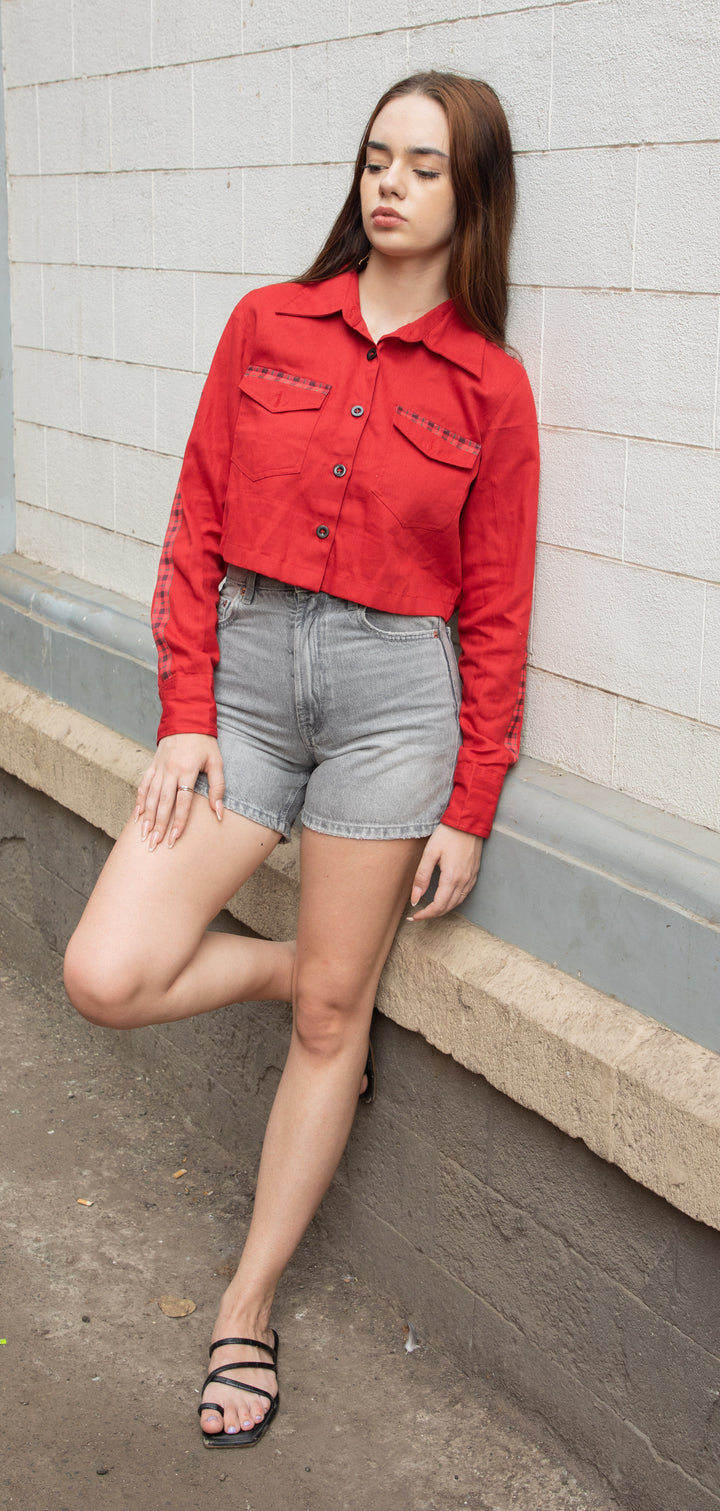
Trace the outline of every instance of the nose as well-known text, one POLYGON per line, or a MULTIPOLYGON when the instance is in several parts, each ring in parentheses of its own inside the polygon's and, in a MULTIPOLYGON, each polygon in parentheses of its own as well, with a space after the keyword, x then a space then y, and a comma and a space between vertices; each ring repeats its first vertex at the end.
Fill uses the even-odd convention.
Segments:
POLYGON ((404 197, 404 188, 402 182, 402 176, 399 164, 393 160, 384 170, 380 177, 379 187, 381 194, 387 195, 395 194, 399 197, 404 197))

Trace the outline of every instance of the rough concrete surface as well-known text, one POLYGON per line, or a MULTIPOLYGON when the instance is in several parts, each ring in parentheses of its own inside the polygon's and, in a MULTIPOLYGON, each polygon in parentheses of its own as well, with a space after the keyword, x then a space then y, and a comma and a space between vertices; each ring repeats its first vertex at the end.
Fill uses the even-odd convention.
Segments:
POLYGON ((3 1150, 2 1298, 0 1359, 5 1414, 0 1506, 37 1511, 138 1507, 179 1511, 231 1503, 235 1511, 356 1511, 450 1511, 618 1511, 619 1503, 598 1480, 501 1395, 455 1371, 450 1360, 424 1347, 405 1352, 402 1316, 347 1274, 311 1230, 279 1292, 275 1320, 281 1339, 281 1410, 266 1437, 253 1451, 213 1453, 203 1449, 195 1413, 215 1307, 246 1230, 254 1180, 239 1149, 236 1162, 163 1098, 163 1088, 113 1053, 105 1033, 94 1030, 4 962, 0 966, 3 1051, 0 1073, 0 1134, 3 1150), (180 1321, 163 1316, 157 1298, 166 1293, 192 1299, 196 1312, 180 1321))
MULTIPOLYGON (((530 1108, 693 1218, 720 1230, 720 1057, 456 915, 424 924, 419 935, 411 925, 401 925, 378 991, 381 1011, 485 1079, 519 1104, 530 1108)), ((127 738, 0 673, 0 760, 5 771, 107 834, 116 837, 132 809, 137 781, 150 754, 127 738)), ((227 906, 232 916, 266 938, 285 938, 294 932, 298 896, 299 854, 296 836, 289 846, 279 846, 227 906)))

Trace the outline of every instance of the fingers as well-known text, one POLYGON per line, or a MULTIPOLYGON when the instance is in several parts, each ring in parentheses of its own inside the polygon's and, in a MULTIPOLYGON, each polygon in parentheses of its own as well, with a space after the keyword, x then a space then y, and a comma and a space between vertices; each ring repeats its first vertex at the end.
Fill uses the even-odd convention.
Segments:
POLYGON ((208 780, 209 802, 219 821, 223 819, 223 800, 225 788, 223 762, 218 750, 209 757, 205 767, 208 780))
POLYGON ((424 850, 413 881, 410 900, 411 906, 415 905, 425 893, 430 883, 433 872, 440 857, 440 846, 432 835, 429 840, 424 850))
POLYGON ((483 841, 478 837, 449 829, 442 825, 429 839, 416 874, 411 895, 411 905, 421 898, 429 885, 435 864, 439 867, 440 877, 434 899, 412 915, 413 921, 437 918, 457 907, 469 893, 477 878, 483 841))
POLYGON ((218 818, 222 819, 224 787, 223 763, 215 738, 201 735, 183 734, 166 737, 160 741, 156 756, 139 784, 134 819, 141 822, 140 841, 148 841, 148 850, 153 851, 166 838, 171 849, 185 831, 192 805, 195 784, 199 771, 207 771, 211 803, 218 818))

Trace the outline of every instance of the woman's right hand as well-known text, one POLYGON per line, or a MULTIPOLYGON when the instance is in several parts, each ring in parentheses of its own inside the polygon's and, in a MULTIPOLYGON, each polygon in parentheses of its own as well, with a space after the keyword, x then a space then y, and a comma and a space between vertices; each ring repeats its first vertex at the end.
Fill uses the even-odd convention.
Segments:
POLYGON ((171 849, 185 829, 193 799, 193 791, 198 774, 205 770, 208 779, 210 804, 220 822, 223 814, 224 776, 222 759, 216 738, 200 734, 184 733, 165 737, 159 742, 155 756, 138 787, 136 808, 133 816, 136 823, 142 818, 141 841, 150 836, 149 849, 154 850, 168 833, 168 845, 171 849))

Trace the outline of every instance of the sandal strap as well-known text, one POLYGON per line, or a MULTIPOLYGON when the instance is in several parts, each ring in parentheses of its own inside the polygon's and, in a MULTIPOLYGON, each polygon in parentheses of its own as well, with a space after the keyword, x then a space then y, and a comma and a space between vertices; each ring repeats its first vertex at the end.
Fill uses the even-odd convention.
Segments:
POLYGON ((235 1362, 223 1365, 210 1372, 207 1379, 217 1378, 222 1371, 238 1368, 246 1369, 254 1368, 277 1374, 277 1366, 273 1363, 266 1363, 258 1361, 233 1361, 235 1362))
POLYGON ((197 1409, 198 1414, 205 1410, 213 1410, 219 1413, 219 1414, 224 1420, 224 1408, 217 1403, 209 1402, 200 1404, 197 1409))
POLYGON ((234 1337, 217 1340, 210 1345, 209 1352, 210 1357, 217 1348, 231 1345, 236 1345, 251 1346, 269 1353, 272 1358, 276 1358, 278 1347, 278 1334, 273 1330, 274 1343, 274 1347, 256 1339, 234 1337))
POLYGON ((254 1386, 246 1382, 225 1378, 222 1374, 220 1370, 218 1370, 209 1375, 202 1388, 204 1391, 210 1383, 217 1383, 251 1393, 263 1396, 271 1403, 275 1398, 271 1393, 265 1390, 254 1386))

